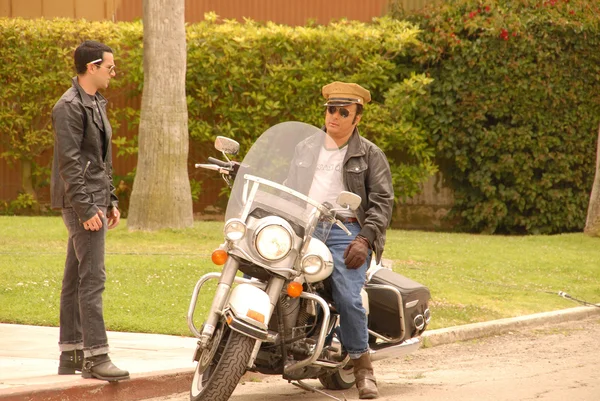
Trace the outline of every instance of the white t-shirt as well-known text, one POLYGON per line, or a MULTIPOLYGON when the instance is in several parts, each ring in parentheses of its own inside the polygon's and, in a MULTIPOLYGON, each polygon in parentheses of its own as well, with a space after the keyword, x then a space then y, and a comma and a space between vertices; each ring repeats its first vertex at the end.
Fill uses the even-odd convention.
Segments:
MULTIPOLYGON (((328 202, 335 207, 339 207, 336 201, 340 193, 345 190, 343 182, 343 164, 348 146, 338 149, 333 149, 329 150, 324 147, 321 148, 317 162, 314 178, 308 196, 321 203, 328 202)), ((354 213, 351 211, 337 213, 343 217, 354 217, 354 213)))

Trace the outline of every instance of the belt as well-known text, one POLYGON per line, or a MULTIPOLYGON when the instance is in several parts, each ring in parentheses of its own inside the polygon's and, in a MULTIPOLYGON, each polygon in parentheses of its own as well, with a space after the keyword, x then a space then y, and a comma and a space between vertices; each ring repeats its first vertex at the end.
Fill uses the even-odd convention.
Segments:
POLYGON ((354 223, 358 222, 358 219, 353 217, 348 217, 346 218, 340 218, 340 221, 342 221, 342 223, 354 223))

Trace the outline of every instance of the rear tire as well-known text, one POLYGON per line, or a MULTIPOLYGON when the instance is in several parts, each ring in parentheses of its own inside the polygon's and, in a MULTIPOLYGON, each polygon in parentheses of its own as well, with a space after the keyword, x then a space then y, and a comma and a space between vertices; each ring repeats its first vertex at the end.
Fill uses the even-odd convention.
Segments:
POLYGON ((190 394, 190 401, 227 401, 231 395, 245 371, 256 341, 255 339, 249 337, 225 327, 224 330, 226 331, 220 341, 208 366, 205 367, 199 362, 194 373, 190 394))
POLYGON ((338 369, 335 373, 321 376, 319 380, 324 387, 329 390, 345 390, 350 388, 354 386, 355 382, 353 367, 349 367, 347 365, 343 368, 338 369))

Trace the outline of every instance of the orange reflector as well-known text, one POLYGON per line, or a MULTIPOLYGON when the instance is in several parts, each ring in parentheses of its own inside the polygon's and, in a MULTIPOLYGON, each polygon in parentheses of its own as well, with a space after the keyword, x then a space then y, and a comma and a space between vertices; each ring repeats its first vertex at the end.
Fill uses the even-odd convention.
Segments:
POLYGON ((264 323, 265 319, 265 316, 262 314, 256 311, 249 309, 247 313, 247 317, 248 317, 259 322, 264 323))
POLYGON ((211 258, 213 263, 220 266, 220 265, 224 265, 228 257, 228 255, 226 251, 220 248, 213 251, 211 258))
POLYGON ((287 289, 287 293, 290 297, 295 298, 299 297, 302 294, 303 290, 302 284, 298 282, 294 281, 288 284, 287 289))
POLYGON ((233 317, 229 315, 227 315, 226 318, 227 324, 230 325, 231 325, 232 321, 233 321, 233 317))

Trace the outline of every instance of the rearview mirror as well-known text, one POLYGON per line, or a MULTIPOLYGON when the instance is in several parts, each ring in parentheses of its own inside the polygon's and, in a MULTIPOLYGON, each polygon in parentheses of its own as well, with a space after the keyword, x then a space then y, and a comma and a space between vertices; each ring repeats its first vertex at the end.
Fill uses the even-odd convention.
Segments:
POLYGON ((341 206, 345 208, 349 208, 351 210, 357 210, 360 205, 362 200, 360 196, 351 192, 346 191, 342 191, 337 199, 337 203, 341 206))
POLYGON ((238 142, 232 139, 225 137, 221 136, 217 136, 216 140, 214 145, 217 150, 226 154, 237 155, 239 150, 240 146, 238 142))

